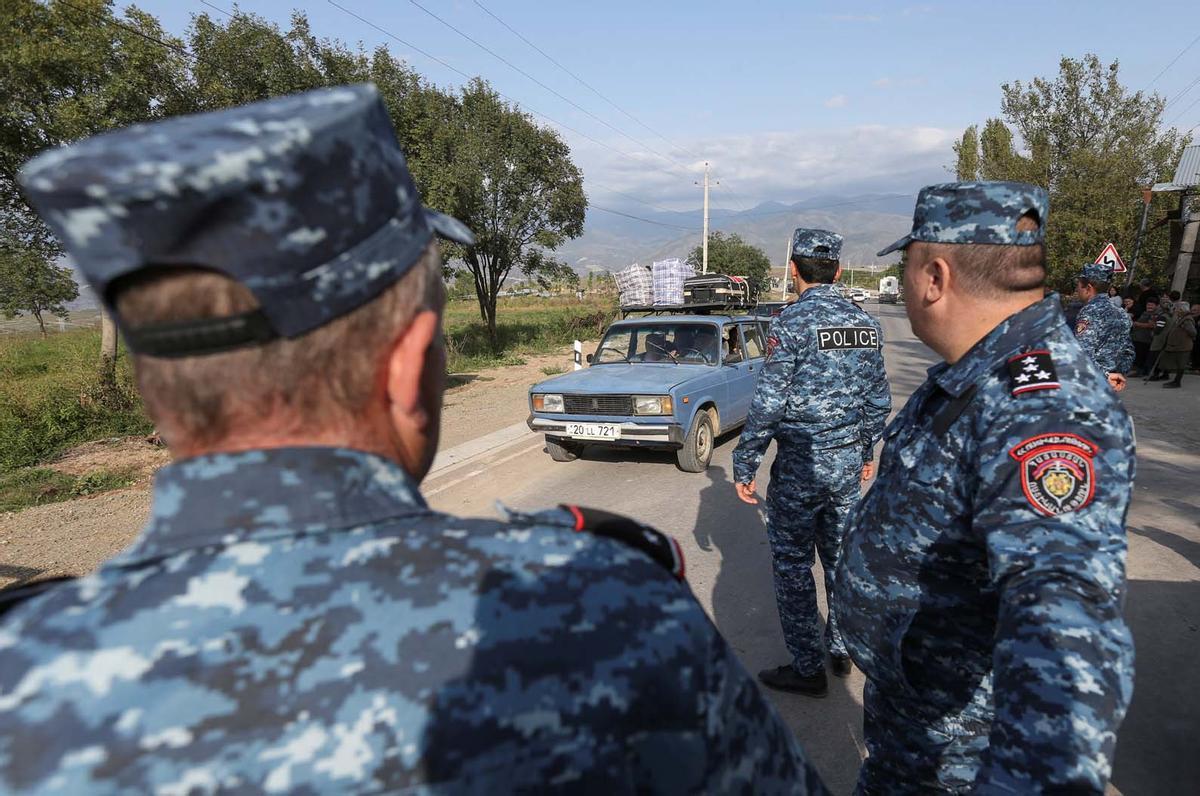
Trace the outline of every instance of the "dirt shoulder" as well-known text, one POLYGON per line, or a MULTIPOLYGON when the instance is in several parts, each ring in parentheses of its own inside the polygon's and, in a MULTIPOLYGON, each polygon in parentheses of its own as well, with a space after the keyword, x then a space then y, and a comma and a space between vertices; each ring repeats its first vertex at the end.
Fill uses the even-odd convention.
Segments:
MULTIPOLYGON (((75 476, 98 470, 131 470, 137 477, 133 488, 0 514, 0 588, 36 578, 84 574, 128 545, 140 530, 149 514, 152 473, 170 460, 167 451, 140 438, 118 438, 88 443, 72 450, 46 466, 75 476)), ((528 410, 526 394, 530 385, 547 377, 547 372, 570 370, 573 362, 570 347, 551 354, 522 356, 526 364, 453 375, 445 397, 441 449, 447 449, 526 419, 528 410)))

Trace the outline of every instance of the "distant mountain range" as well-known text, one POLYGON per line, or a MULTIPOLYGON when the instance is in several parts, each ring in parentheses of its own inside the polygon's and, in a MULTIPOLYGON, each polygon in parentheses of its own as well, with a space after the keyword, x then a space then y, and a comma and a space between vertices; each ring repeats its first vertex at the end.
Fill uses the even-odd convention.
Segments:
MULTIPOLYGON (((829 229, 845 236, 841 262, 849 266, 885 265, 898 260, 898 254, 876 259, 875 253, 910 231, 914 197, 906 194, 866 194, 850 196, 818 196, 789 205, 768 201, 743 212, 717 209, 710 211, 710 230, 740 234, 746 241, 762 248, 776 266, 782 264, 794 228, 801 226, 829 229)), ((635 262, 645 265, 671 257, 686 258, 693 247, 701 243, 702 209, 667 213, 649 208, 622 208, 619 215, 589 207, 583 235, 562 245, 553 255, 571 265, 580 275, 592 270, 617 271, 635 262)), ((81 285, 79 298, 69 304, 70 309, 89 309, 97 307, 93 293, 75 274, 81 285)), ((514 272, 511 282, 522 278, 514 272)))
MULTIPOLYGON (((877 259, 875 253, 910 231, 914 197, 906 194, 870 194, 853 196, 819 196, 789 205, 776 202, 763 203, 745 211, 715 210, 710 211, 710 231, 734 232, 766 252, 776 266, 782 263, 794 228, 801 226, 829 229, 845 236, 842 258, 843 265, 881 265, 897 261, 898 255, 877 259)), ((672 257, 684 258, 701 242, 702 211, 662 212, 650 208, 621 210, 643 221, 589 207, 584 234, 560 247, 553 255, 571 264, 579 274, 592 270, 615 271, 637 262, 648 266, 652 261, 672 257)))

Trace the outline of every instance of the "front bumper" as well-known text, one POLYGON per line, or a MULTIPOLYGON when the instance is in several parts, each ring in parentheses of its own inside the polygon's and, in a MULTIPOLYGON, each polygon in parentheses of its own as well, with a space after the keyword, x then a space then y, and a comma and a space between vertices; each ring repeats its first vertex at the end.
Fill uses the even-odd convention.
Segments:
POLYGON ((530 415, 527 421, 528 427, 534 432, 565 439, 574 439, 565 432, 567 423, 585 422, 590 423, 615 423, 620 426, 621 439, 611 440, 579 439, 588 444, 620 446, 659 446, 682 447, 686 433, 678 423, 643 423, 621 422, 612 418, 605 420, 590 419, 586 420, 568 419, 551 419, 530 415))

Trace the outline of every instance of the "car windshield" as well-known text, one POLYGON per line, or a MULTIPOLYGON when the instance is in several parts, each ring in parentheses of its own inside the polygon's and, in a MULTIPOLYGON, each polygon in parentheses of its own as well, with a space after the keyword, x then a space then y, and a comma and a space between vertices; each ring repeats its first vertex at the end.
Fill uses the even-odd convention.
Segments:
POLYGON ((681 363, 714 365, 718 362, 717 343, 717 328, 714 324, 696 323, 685 323, 673 324, 656 323, 652 324, 626 324, 609 328, 593 360, 594 364, 625 363, 681 363))

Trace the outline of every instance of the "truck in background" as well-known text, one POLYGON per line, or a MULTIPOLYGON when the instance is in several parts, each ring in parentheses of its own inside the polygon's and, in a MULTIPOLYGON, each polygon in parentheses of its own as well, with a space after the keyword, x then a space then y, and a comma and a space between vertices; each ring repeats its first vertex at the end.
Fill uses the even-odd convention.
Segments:
POLYGON ((897 303, 899 298, 899 282, 897 277, 893 276, 889 276, 881 279, 879 285, 879 290, 878 299, 879 303, 897 303))

